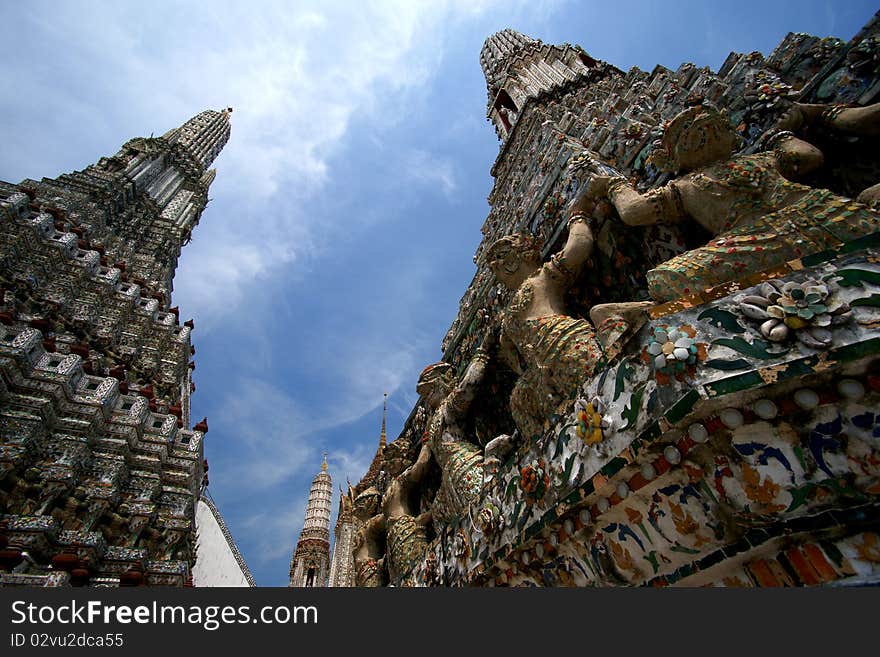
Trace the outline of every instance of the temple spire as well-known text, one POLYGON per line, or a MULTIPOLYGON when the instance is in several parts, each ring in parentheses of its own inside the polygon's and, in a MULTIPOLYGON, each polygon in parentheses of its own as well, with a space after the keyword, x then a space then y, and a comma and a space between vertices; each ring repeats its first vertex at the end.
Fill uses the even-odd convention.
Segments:
POLYGON ((495 33, 486 39, 480 54, 480 61, 483 72, 490 90, 499 87, 502 83, 508 67, 517 56, 530 46, 541 45, 541 42, 512 29, 508 28, 495 33))
POLYGON ((480 54, 480 62, 486 79, 488 95, 487 117, 495 126, 498 137, 504 141, 512 134, 528 104, 544 96, 555 94, 570 86, 580 86, 596 79, 598 75, 609 67, 591 57, 578 46, 569 45, 557 46, 544 43, 511 29, 506 29, 492 35, 486 39, 480 54))
POLYGON ((383 415, 380 438, 380 449, 384 449, 387 443, 386 428, 387 401, 387 393, 388 392, 384 393, 383 410, 383 415))
POLYGON ((327 454, 325 451, 321 471, 314 477, 309 495, 303 528, 296 546, 290 566, 290 587, 323 587, 327 584, 330 569, 329 528, 331 514, 332 480, 327 470, 327 454))
POLYGON ((228 107, 221 111, 211 110, 204 111, 187 121, 175 131, 171 140, 186 150, 203 169, 207 170, 227 142, 230 135, 230 116, 233 108, 228 107))

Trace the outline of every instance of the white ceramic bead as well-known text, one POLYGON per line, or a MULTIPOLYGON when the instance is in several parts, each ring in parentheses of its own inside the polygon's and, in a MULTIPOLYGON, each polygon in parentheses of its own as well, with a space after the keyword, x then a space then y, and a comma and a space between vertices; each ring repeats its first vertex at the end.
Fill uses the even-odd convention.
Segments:
POLYGON ((736 429, 740 427, 744 424, 744 419, 742 413, 738 410, 734 408, 728 408, 721 411, 719 415, 719 418, 726 427, 730 429, 736 429))
POLYGON ((800 407, 805 410, 811 410, 815 408, 819 405, 819 397, 816 392, 808 388, 798 389, 794 394, 794 402, 800 407))
POLYGON ((753 409, 757 416, 764 420, 772 420, 778 415, 778 409, 776 405, 772 400, 766 399, 760 399, 753 404, 753 409))
POLYGON ((703 443, 707 441, 709 437, 708 431, 702 423, 693 423, 688 428, 688 435, 695 443, 703 443))
POLYGON ((865 389, 862 383, 854 379, 843 379, 837 383, 837 389, 840 395, 845 398, 857 401, 863 398, 865 394, 865 389))

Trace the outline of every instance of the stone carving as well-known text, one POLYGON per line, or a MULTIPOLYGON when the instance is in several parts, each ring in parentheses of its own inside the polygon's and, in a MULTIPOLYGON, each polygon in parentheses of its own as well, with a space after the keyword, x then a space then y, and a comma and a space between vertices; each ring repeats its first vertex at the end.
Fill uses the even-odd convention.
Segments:
POLYGON ((186 234, 197 224, 208 201, 208 190, 215 173, 208 168, 230 137, 230 110, 204 112, 160 138, 130 141, 115 155, 77 172, 16 185, 0 181, 0 215, 7 219, 0 237, 0 345, 0 522, 6 522, 0 538, 27 549, 28 557, 16 572, 0 573, 0 584, 145 585, 186 585, 195 559, 194 506, 207 482, 201 423, 189 432, 192 357, 191 322, 179 323, 177 307, 171 307, 171 284, 186 234), (100 536, 111 548, 143 550, 141 558, 105 559, 98 550, 88 558, 88 568, 69 562, 70 578, 59 578, 53 559, 71 549, 72 531, 100 536), (62 535, 33 519, 50 519, 66 530, 62 535), (161 196, 150 185, 160 179, 165 181, 161 196), (139 577, 122 578, 119 574, 141 568, 139 577), (176 192, 188 198, 185 204, 171 202, 176 192))
MULTIPOLYGON (((392 583, 399 581, 412 570, 414 566, 423 560, 427 542, 426 527, 431 523, 432 515, 430 510, 419 514, 413 503, 413 498, 417 498, 415 489, 424 477, 430 464, 431 451, 423 450, 415 463, 408 468, 399 476, 390 482, 385 492, 382 505, 383 515, 381 519, 374 519, 370 522, 375 526, 384 521, 386 532, 386 561, 389 577, 392 583)), ((364 578, 374 577, 368 562, 358 566, 358 575, 360 580, 362 568, 367 567, 367 572, 362 573, 364 578)))
MULTIPOLYGON (((709 200, 706 212, 722 215, 712 231, 719 240, 744 225, 724 227, 727 214, 751 227, 772 215, 766 233, 775 240, 777 223, 792 219, 793 237, 865 218, 865 208, 846 201, 880 179, 871 139, 848 140, 838 149, 811 130, 788 125, 803 141, 778 132, 762 137, 795 98, 803 102, 845 102, 877 85, 875 73, 853 85, 829 76, 849 59, 846 53, 833 54, 816 39, 789 35, 773 56, 731 54, 718 74, 686 64, 677 71, 621 72, 603 66, 558 92, 532 97, 500 132, 506 143, 492 171, 495 182, 476 260, 477 271, 443 344, 444 360, 459 372, 473 358, 482 330, 503 324, 500 354, 519 376, 492 365, 466 421, 449 432, 485 446, 481 496, 443 527, 433 500, 439 477, 432 464, 406 510, 410 516, 432 509, 434 523, 425 525, 421 559, 393 585, 493 586, 626 585, 669 586, 763 586, 877 582, 878 561, 880 394, 877 328, 880 324, 880 249, 874 234, 814 254, 812 242, 767 272, 754 259, 708 293, 648 309, 649 323, 624 345, 611 329, 611 344, 588 375, 579 371, 573 340, 604 347, 603 321, 617 309, 595 303, 645 299, 648 285, 642 273, 708 241, 690 224, 627 227, 591 194, 627 195, 613 177, 626 175, 640 193, 670 178, 647 159, 662 121, 707 100, 725 108, 747 146, 745 161, 730 157, 736 142, 703 105, 704 130, 668 145, 701 148, 726 144, 730 150, 672 183, 674 187, 702 172, 706 184, 690 191, 709 200), (576 233, 583 225, 598 245, 571 286, 539 275, 556 264, 545 257, 572 239, 564 223, 580 210, 586 215, 571 225, 576 233), (491 398, 509 398, 511 390, 536 403, 505 423, 487 421, 491 398), (584 186, 580 160, 592 168, 594 153, 612 180, 594 180, 576 208, 568 202, 584 186), (813 186, 835 191, 801 212, 789 209, 814 192, 813 186), (535 320, 520 336, 508 327, 535 320), (506 234, 501 255, 489 247, 506 234), (521 291, 529 279, 548 285, 521 291), (542 252, 534 236, 553 242, 542 252), (558 302, 547 310, 548 286, 558 302)), ((423 396, 404 428, 400 440, 414 450, 433 416, 423 396)), ((497 87, 512 91, 521 60, 512 56, 497 87)), ((850 52, 880 31, 877 18, 856 39, 840 48, 850 52)), ((814 117, 816 125, 848 114, 845 108, 814 117)), ((452 368, 443 364, 428 373, 444 373, 452 390, 452 368)), ((665 192, 647 193, 665 213, 665 192)), ((727 248, 748 246, 746 238, 717 252, 726 262, 727 248)), ((385 560, 398 550, 389 539, 385 560)), ((372 465, 362 487, 374 481, 372 465)))
MULTIPOLYGON (((624 179, 600 175, 593 178, 590 188, 607 195, 626 224, 637 225, 677 221, 690 216, 716 237, 707 244, 667 261, 647 273, 650 294, 657 302, 666 302, 779 265, 877 231, 880 226, 880 215, 867 207, 821 189, 814 189, 788 180, 782 173, 803 175, 821 166, 822 153, 806 142, 784 133, 771 142, 774 150, 754 155, 732 156, 739 140, 725 115, 708 105, 696 105, 683 111, 670 121, 653 156, 655 163, 667 169, 688 172, 664 186, 640 195, 624 179)), ((867 132, 880 115, 874 110, 852 118, 867 132)))
POLYGON ((761 322, 760 330, 763 336, 774 342, 783 342, 792 333, 807 346, 815 348, 828 348, 832 343, 831 326, 846 323, 853 314, 848 304, 836 301, 833 295, 833 287, 827 282, 809 279, 800 283, 793 281, 783 283, 779 281, 766 281, 759 286, 759 294, 744 295, 739 303, 740 311, 750 319, 761 322))
POLYGON ((573 283, 594 247, 591 223, 593 213, 604 211, 584 189, 574 203, 569 223, 569 234, 565 246, 542 265, 540 242, 530 235, 521 233, 501 238, 488 249, 487 260, 497 278, 514 293, 502 319, 501 344, 508 361, 520 375, 510 399, 511 412, 522 437, 528 439, 543 432, 543 420, 551 415, 563 401, 592 375, 596 368, 615 355, 623 338, 639 325, 643 309, 649 304, 639 302, 595 306, 591 312, 592 321, 567 315, 563 295, 573 283))
MULTIPOLYGON (((489 354, 481 347, 467 368, 460 382, 454 386, 454 369, 448 364, 442 361, 429 366, 421 373, 417 386, 417 392, 424 397, 431 414, 425 432, 425 442, 419 459, 425 458, 428 452, 433 456, 441 470, 441 484, 432 504, 434 522, 440 526, 458 519, 469 504, 479 497, 483 479, 483 454, 481 449, 465 438, 464 419, 485 377, 489 354)), ((483 345, 492 339, 494 335, 483 335, 483 345)))
POLYGON ((643 349, 641 355, 642 360, 650 364, 656 379, 660 384, 668 384, 671 379, 684 380, 693 376, 696 364, 706 358, 706 345, 695 341, 694 337, 696 333, 692 327, 686 325, 677 327, 663 326, 657 326, 651 334, 646 345, 643 349))
MULTIPOLYGON (((777 123, 777 130, 791 132, 799 135, 805 133, 809 135, 819 132, 825 132, 839 141, 880 138, 880 102, 864 107, 848 107, 841 105, 832 105, 793 103, 777 123)), ((876 209, 880 203, 880 181, 862 190, 855 199, 870 206, 876 209)), ((797 172, 784 172, 789 175, 797 172)))
POLYGON ((383 515, 376 515, 369 519, 357 532, 354 542, 354 553, 355 579, 357 586, 368 587, 376 587, 384 585, 384 569, 385 561, 382 556, 384 547, 383 542, 385 524, 383 515))

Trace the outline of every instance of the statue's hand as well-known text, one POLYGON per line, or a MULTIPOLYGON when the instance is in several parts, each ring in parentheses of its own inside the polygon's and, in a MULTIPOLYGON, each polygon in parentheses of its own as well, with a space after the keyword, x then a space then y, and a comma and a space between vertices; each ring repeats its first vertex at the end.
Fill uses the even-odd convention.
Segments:
POLYGON ((611 180, 606 176, 600 175, 596 175, 591 177, 582 185, 574 199, 569 206, 568 211, 568 215, 583 214, 587 216, 591 216, 598 200, 604 197, 607 190, 607 180, 611 180))
POLYGON ((610 183, 613 178, 611 176, 603 175, 596 175, 591 178, 586 193, 593 202, 595 206, 595 200, 606 197, 610 183))
POLYGON ((486 326, 483 330, 478 349, 487 354, 497 346, 500 334, 500 327, 497 323, 493 323, 486 326))
POLYGON ((790 131, 794 132, 812 124, 819 118, 825 106, 814 104, 806 104, 793 102, 780 118, 777 122, 775 128, 781 131, 790 131))

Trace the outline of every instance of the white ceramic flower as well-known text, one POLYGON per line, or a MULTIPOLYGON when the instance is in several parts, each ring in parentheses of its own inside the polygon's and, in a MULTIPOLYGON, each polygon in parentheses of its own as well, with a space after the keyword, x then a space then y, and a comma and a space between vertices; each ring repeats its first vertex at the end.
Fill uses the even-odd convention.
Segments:
POLYGON ((791 281, 785 283, 775 280, 762 283, 758 288, 758 293, 741 297, 739 304, 740 310, 748 318, 761 322, 760 330, 763 336, 774 342, 782 342, 792 333, 805 345, 815 348, 827 348, 832 342, 830 326, 844 323, 851 318, 850 307, 844 303, 834 303, 831 291, 826 283, 812 279, 808 279, 800 283, 791 281))

